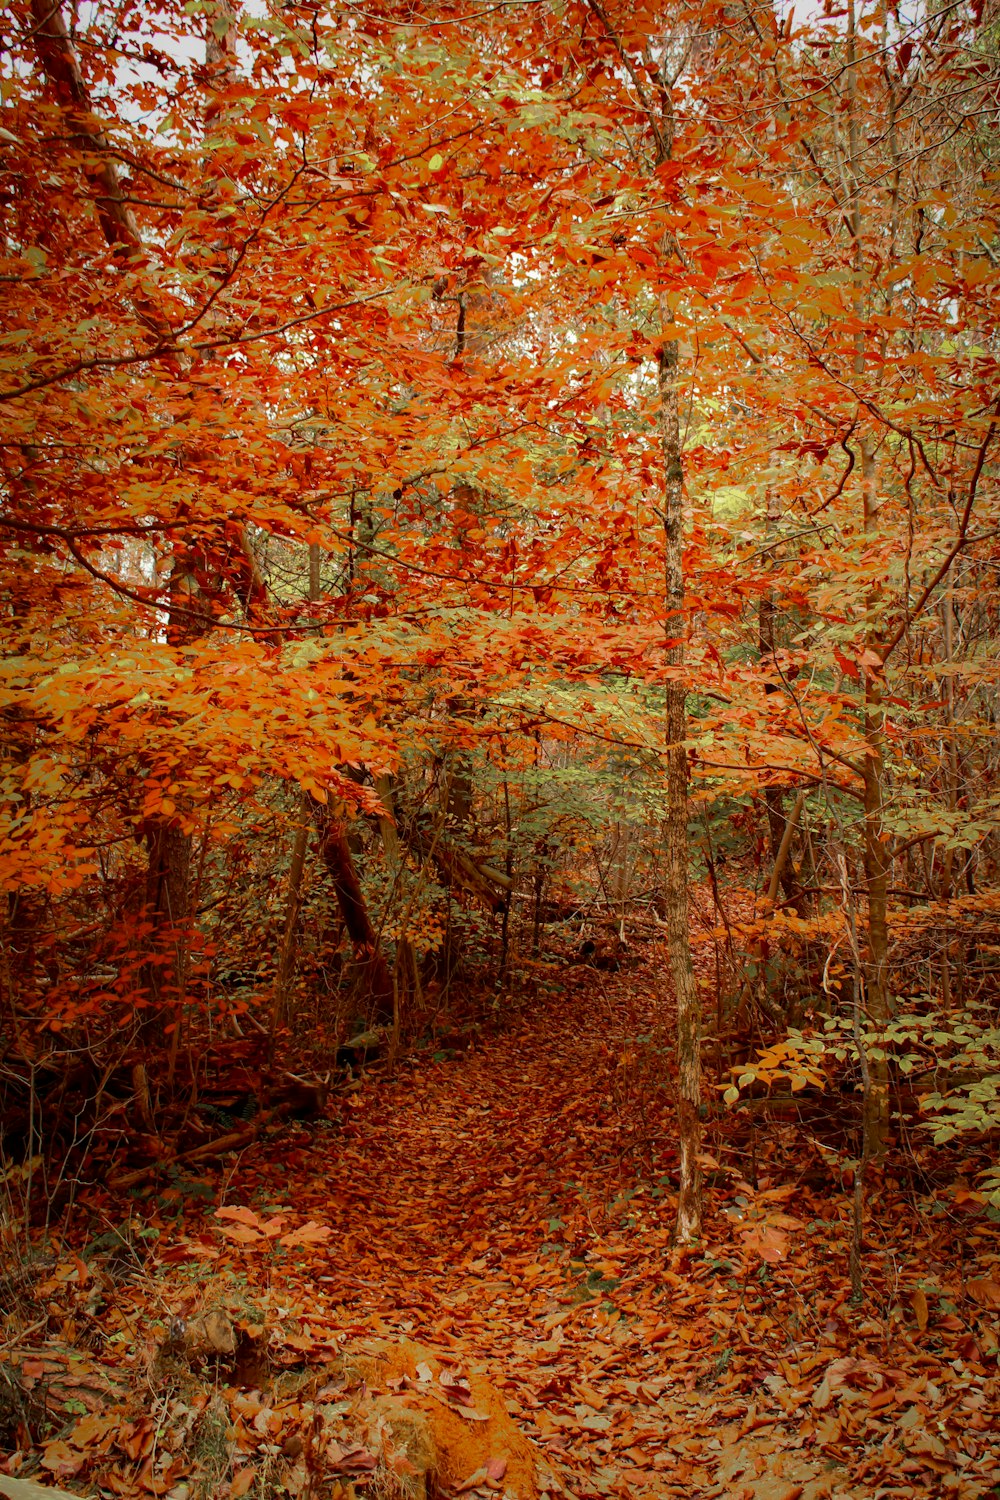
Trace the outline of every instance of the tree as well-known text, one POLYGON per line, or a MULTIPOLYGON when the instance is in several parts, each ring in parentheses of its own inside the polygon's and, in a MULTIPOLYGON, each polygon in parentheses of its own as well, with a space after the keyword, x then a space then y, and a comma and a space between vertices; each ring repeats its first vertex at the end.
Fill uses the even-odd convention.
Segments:
MULTIPOLYGON (((678 1014, 681 1242, 698 1234, 700 1008, 687 930, 691 808, 722 821, 742 797, 764 808, 771 852, 745 963, 773 970, 787 948, 818 971, 806 1009, 849 953, 847 1026, 865 1088, 866 1164, 888 1147, 900 936, 915 852, 941 851, 924 884, 945 905, 994 881, 992 678, 979 653, 997 627, 982 585, 995 566, 995 349, 985 325, 996 264, 992 142, 980 126, 996 73, 977 18, 950 10, 907 22, 881 9, 792 23, 769 10, 580 2, 471 17, 449 4, 419 20, 395 2, 341 18, 320 8, 127 8, 114 20, 32 2, 11 9, 10 189, 2 204, 7 264, 2 591, 10 629, 3 874, 13 891, 5 938, 12 1033, 59 1064, 53 1026, 109 1064, 145 1052, 197 1056, 228 883, 259 881, 262 941, 278 948, 272 1014, 294 1016, 294 938, 308 917, 306 841, 314 829, 375 1008, 399 1021, 400 974, 422 994, 412 919, 505 923, 500 971, 510 972, 510 890, 531 880, 536 942, 547 891, 579 879, 581 852, 560 852, 553 829, 593 830, 615 805, 624 757, 667 841, 660 886, 678 1014), (574 768, 593 790, 590 811, 547 814, 574 768), (272 895, 263 829, 292 858, 285 900, 272 895), (930 660, 946 687, 927 695, 916 674, 930 660), (942 753, 923 728, 933 702, 942 753)), ((951 995, 965 962, 949 937, 937 962, 951 995)), ((738 990, 769 1006, 766 976, 738 990)))

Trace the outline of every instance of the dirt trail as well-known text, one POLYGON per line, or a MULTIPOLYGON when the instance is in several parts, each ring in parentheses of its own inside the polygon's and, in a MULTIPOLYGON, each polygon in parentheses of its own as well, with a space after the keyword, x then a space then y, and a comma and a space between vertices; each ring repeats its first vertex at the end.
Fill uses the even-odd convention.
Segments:
POLYGON ((753 1386, 775 1407, 774 1392, 758 1383, 766 1374, 783 1393, 790 1387, 747 1343, 732 1285, 734 1262, 700 1258, 681 1269, 670 1269, 672 1137, 668 1086, 650 1092, 656 1059, 633 1044, 654 1029, 660 977, 652 966, 625 975, 570 970, 569 989, 463 1058, 417 1066, 394 1081, 364 1089, 333 1139, 301 1145, 262 1178, 261 1189, 297 1205, 297 1184, 324 1183, 323 1195, 299 1206, 333 1228, 329 1248, 312 1257, 313 1289, 331 1321, 377 1335, 411 1337, 456 1353, 500 1387, 516 1420, 541 1444, 575 1495, 724 1495, 769 1500, 851 1493, 836 1458, 779 1453, 800 1443, 797 1401, 763 1418, 753 1386))
MULTIPOLYGON (((523 1427, 576 1475, 580 1493, 691 1493, 695 1472, 680 1450, 704 1444, 709 1420, 700 1394, 687 1403, 693 1423, 678 1435, 678 1395, 696 1383, 692 1370, 669 1360, 662 1306, 672 1290, 665 1272, 673 1203, 664 1188, 638 1192, 632 1147, 643 1130, 654 1136, 658 1127, 639 1113, 629 1043, 656 1024, 652 996, 658 983, 654 973, 607 976, 571 970, 570 989, 462 1058, 416 1066, 396 1080, 364 1089, 332 1140, 302 1146, 285 1159, 293 1183, 326 1181, 326 1202, 304 1205, 334 1230, 329 1249, 310 1263, 325 1293, 350 1323, 378 1334, 401 1334, 460 1351, 501 1387, 523 1427)), ((646 1168, 658 1152, 657 1171, 664 1173, 676 1162, 667 1124, 661 1142, 643 1141, 646 1168)), ((705 1489, 715 1476, 713 1463, 698 1466, 697 1481, 705 1489)), ((283 1175, 271 1170, 260 1183, 277 1195, 283 1175)), ((685 1320, 679 1306, 669 1342, 685 1320)))
POLYGON ((997 1392, 996 1367, 956 1375, 955 1349, 930 1356, 905 1327, 895 1297, 873 1281, 873 1309, 848 1308, 846 1196, 832 1189, 809 1203, 788 1184, 763 1193, 803 1215, 783 1237, 787 1252, 769 1260, 751 1252, 735 1210, 739 1173, 722 1174, 713 1194, 703 1253, 678 1262, 671 1257, 673 1143, 668 1054, 635 1042, 653 1033, 664 982, 652 955, 641 969, 609 976, 582 969, 566 971, 567 993, 546 998, 509 1029, 460 1059, 424 1064, 361 1091, 332 1136, 290 1145, 280 1166, 263 1164, 262 1191, 329 1224, 334 1236, 312 1259, 298 1301, 313 1300, 330 1324, 376 1335, 420 1339, 489 1374, 523 1429, 541 1444, 575 1496, 732 1496, 739 1500, 817 1500, 832 1495, 984 1497, 1000 1476, 1000 1455, 984 1414, 997 1392))
MULTIPOLYGON (((1000 1283, 993 1225, 967 1212, 966 1263, 955 1269, 956 1220, 927 1214, 886 1179, 865 1251, 866 1305, 850 1307, 847 1255, 850 1188, 830 1173, 811 1189, 803 1174, 821 1160, 788 1125, 762 1132, 751 1187, 746 1141, 732 1117, 706 1143, 715 1156, 701 1248, 679 1259, 672 1252, 674 1144, 669 1035, 654 1032, 665 978, 656 951, 614 976, 569 966, 559 976, 563 984, 465 1055, 404 1065, 394 1079, 372 1078, 338 1102, 339 1118, 267 1136, 224 1165, 168 1185, 146 1201, 150 1255, 134 1254, 126 1278, 67 1252, 37 1286, 38 1308, 58 1309, 60 1351, 65 1414, 78 1409, 83 1376, 102 1375, 112 1395, 47 1445, 41 1461, 56 1478, 96 1476, 116 1493, 194 1500, 190 1466, 218 1462, 215 1496, 271 1493, 314 1420, 306 1408, 346 1359, 382 1361, 369 1396, 385 1401, 435 1355, 468 1379, 486 1426, 451 1410, 454 1479, 497 1457, 488 1445, 473 1459, 476 1434, 499 1440, 508 1412, 574 1497, 731 1497, 735 1500, 820 1500, 834 1496, 981 1499, 1000 1481, 996 1312, 989 1300, 1000 1283), (204 1328, 210 1349, 195 1361, 170 1354, 172 1330, 204 1328), (235 1341, 220 1364, 207 1319, 219 1309, 235 1341)), ((45 1361, 29 1350, 21 1372, 31 1386, 45 1361)))

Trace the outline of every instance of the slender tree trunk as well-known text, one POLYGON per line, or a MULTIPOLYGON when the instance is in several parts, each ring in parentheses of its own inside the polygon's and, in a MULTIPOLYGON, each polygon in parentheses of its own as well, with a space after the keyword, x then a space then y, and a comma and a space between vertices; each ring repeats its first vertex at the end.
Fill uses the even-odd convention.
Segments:
MULTIPOLYGON (((404 903, 400 918, 400 931, 397 943, 397 959, 393 976, 393 1030, 390 1057, 393 1062, 398 1047, 404 996, 411 990, 419 1004, 421 993, 419 961, 415 948, 405 933, 412 902, 404 903)), ((385 810, 385 816, 379 817, 379 828, 394 890, 399 888, 404 861, 396 823, 392 783, 388 774, 376 777, 375 790, 385 810)))
MULTIPOLYGON (((510 884, 509 889, 513 889, 514 859, 514 850, 512 838, 512 825, 510 789, 506 765, 506 750, 504 750, 503 792, 505 853, 504 872, 510 884)), ((509 899, 504 904, 501 919, 501 943, 497 974, 497 985, 505 981, 509 959, 511 903, 509 899)))
MULTIPOLYGON (((865 638, 867 660, 864 670, 863 730, 866 746, 864 761, 864 864, 868 901, 868 960, 865 970, 865 1001, 869 1023, 877 1029, 886 1026, 892 1010, 888 982, 888 892, 891 858, 884 828, 885 748, 882 674, 870 664, 881 657, 881 643, 874 627, 882 586, 876 581, 867 592, 866 607, 870 623, 865 638)), ((849 0, 848 32, 849 174, 852 200, 851 221, 854 243, 854 265, 858 288, 856 303, 860 323, 864 313, 860 294, 864 276, 860 192, 857 165, 858 150, 855 0, 849 0)), ((889 1086, 887 1061, 883 1058, 869 1058, 864 1113, 865 1159, 878 1159, 885 1153, 889 1126, 889 1086)), ((879 530, 878 478, 874 439, 865 431, 860 439, 864 534, 871 545, 877 541, 879 530)), ((855 343, 854 373, 860 384, 865 368, 864 334, 857 333, 855 343)))
POLYGON ((472 820, 474 786, 471 760, 467 754, 453 752, 449 757, 449 770, 447 786, 446 817, 450 829, 460 837, 468 834, 472 820))
POLYGON ((626 818, 620 817, 616 823, 614 890, 614 897, 618 908, 619 936, 623 943, 626 939, 625 926, 629 894, 630 860, 630 826, 626 818))
MULTIPOLYGON (((145 254, 135 218, 124 197, 115 160, 109 155, 107 139, 94 122, 96 118, 59 0, 32 0, 35 46, 39 61, 69 123, 71 140, 81 153, 84 174, 93 187, 96 213, 104 239, 121 260, 140 260, 145 254)), ((183 987, 186 964, 182 932, 188 913, 188 880, 190 864, 190 838, 175 815, 152 819, 146 834, 148 863, 143 913, 149 926, 148 956, 140 974, 145 1003, 138 1030, 145 1044, 162 1041, 166 1005, 183 987)), ((140 298, 135 307, 163 338, 169 333, 157 307, 140 298)), ((176 601, 176 564, 171 583, 171 606, 176 601)), ((144 1076, 137 1081, 138 1090, 149 1098, 144 1076)))
MULTIPOLYGON (((298 920, 305 863, 308 845, 310 796, 304 791, 300 801, 300 814, 296 829, 289 869, 285 919, 273 994, 271 1028, 271 1046, 273 1049, 276 1032, 288 1019, 290 985, 294 974, 298 920)), ((310 543, 308 552, 309 576, 307 597, 313 604, 320 598, 320 551, 318 543, 310 543)), ((227 5, 225 14, 231 14, 227 5)))
MULTIPOLYGON (((866 745, 864 760, 864 862, 868 899, 868 961, 865 974, 866 1006, 869 1022, 877 1030, 885 1027, 890 1018, 892 1005, 888 974, 888 892, 891 857, 884 833, 884 717, 881 675, 869 667, 865 670, 864 734, 866 745)), ((889 1127, 889 1084, 887 1059, 876 1056, 870 1059, 871 1084, 865 1121, 868 1155, 876 1160, 885 1153, 889 1127)), ((862 450, 866 534, 872 536, 877 532, 877 505, 875 499, 875 463, 867 443, 862 450)), ((869 654, 877 654, 878 641, 870 634, 868 641, 869 654)), ((871 613, 877 601, 870 596, 869 607, 871 613)))
MULTIPOLYGON (((892 1011, 888 980, 888 895, 890 858, 884 832, 885 747, 882 673, 871 664, 883 658, 873 621, 877 618, 881 584, 874 582, 865 599, 869 623, 865 639, 863 730, 866 746, 863 769, 864 819, 863 844, 868 903, 868 959, 865 970, 865 999, 869 1024, 876 1029, 885 1027, 892 1011)), ((859 328, 855 338, 853 369, 859 388, 865 372, 865 345, 862 331, 864 270, 860 184, 858 169, 859 152, 855 0, 848 0, 847 53, 848 159, 847 163, 854 272, 857 287, 855 302, 859 328)), ((887 1060, 873 1056, 868 1063, 869 1077, 864 1115, 865 1155, 875 1160, 884 1155, 888 1137, 889 1109, 887 1060)), ((866 541, 873 546, 879 534, 877 475, 874 438, 865 430, 861 436, 863 525, 866 541)))
MULTIPOLYGON (((122 191, 116 163, 108 153, 108 140, 97 126, 89 95, 65 21, 60 0, 32 0, 31 7, 35 48, 42 67, 71 123, 71 141, 85 156, 85 172, 94 189, 94 202, 103 235, 110 247, 125 256, 144 253, 135 219, 122 191)), ((162 331, 158 314, 153 322, 158 332, 162 331)))
MULTIPOLYGON (((761 595, 758 611, 758 647, 761 664, 765 668, 773 665, 775 650, 775 636, 774 621, 775 607, 773 590, 769 589, 761 595)), ((784 827, 783 797, 780 788, 768 786, 764 794, 771 848, 772 861, 776 861, 784 827)), ((765 526, 765 541, 770 542, 774 535, 779 514, 779 499, 774 489, 768 489, 767 496, 765 526)), ((769 698, 780 690, 774 682, 765 682, 765 695, 769 698)))
MULTIPOLYGON (((784 804, 784 795, 780 787, 768 786, 763 790, 772 856, 772 868, 779 870, 781 887, 799 915, 804 918, 807 913, 790 848, 779 862, 779 854, 787 828, 784 804)), ((761 596, 758 612, 758 646, 761 665, 775 667, 776 638, 775 633, 775 607, 773 591, 769 590, 761 596)), ((764 537, 769 541, 774 537, 780 513, 778 497, 774 490, 768 490, 764 537)), ((769 698, 781 691, 777 684, 769 681, 765 683, 765 695, 769 698)))
MULTIPOLYGON (((81 152, 82 171, 94 190, 95 211, 103 236, 120 265, 141 270, 147 255, 134 214, 128 204, 106 136, 101 132, 59 0, 31 0, 35 48, 42 68, 67 117, 71 141, 81 152)), ((151 819, 146 835, 149 858, 144 905, 149 928, 148 956, 141 973, 146 1006, 138 1031, 147 1046, 161 1044, 171 1005, 181 1004, 187 979, 191 836, 180 815, 163 814, 151 819)), ((167 640, 180 647, 202 636, 212 617, 196 578, 223 574, 212 554, 201 545, 182 542, 174 544, 169 585, 167 640)), ((228 559, 229 583, 249 615, 257 611, 267 598, 245 531, 238 529, 238 547, 228 559)), ((163 352, 176 370, 187 370, 188 360, 171 349, 171 322, 153 294, 136 281, 127 295, 136 312, 167 348, 163 352)), ((234 14, 228 0, 218 0, 217 13, 230 23, 223 34, 210 26, 205 58, 210 67, 224 63, 231 55, 234 14)))
POLYGON ((665 597, 667 646, 666 725, 667 748, 666 846, 664 906, 667 940, 677 1005, 678 1121, 680 1180, 676 1225, 677 1242, 686 1245, 699 1237, 701 1229, 701 1176, 699 1159, 701 1144, 701 1013, 690 951, 688 897, 688 778, 686 741, 686 688, 681 677, 684 663, 683 478, 677 378, 678 348, 676 340, 668 340, 661 349, 659 365, 659 423, 664 472, 665 597))
POLYGON ((310 794, 303 792, 300 801, 300 810, 289 867, 284 925, 273 994, 271 1024, 271 1044, 273 1048, 276 1033, 289 1019, 289 994, 295 967, 296 939, 310 823, 309 814, 310 794))
MULTIPOLYGON (((466 751, 454 744, 447 752, 444 764, 443 813, 450 840, 459 853, 465 853, 459 846, 460 842, 468 840, 471 829, 474 784, 471 758, 466 751)), ((444 972, 449 976, 456 970, 460 958, 455 931, 451 918, 453 900, 451 882, 448 886, 448 918, 443 947, 444 972)), ((456 694, 449 702, 450 716, 453 721, 467 717, 469 712, 468 700, 456 694)))
MULTIPOLYGON (((955 714, 955 677, 949 669, 944 678, 942 696, 946 727, 946 742, 944 759, 947 769, 947 803, 952 831, 959 805, 961 790, 958 744, 955 714)), ((954 628, 955 618, 954 601, 954 563, 946 578, 946 588, 941 607, 944 659, 950 670, 954 658, 954 628)), ((944 930, 941 966, 943 1004, 947 1009, 951 999, 951 957, 952 931, 947 925, 944 930)), ((950 846, 944 851, 940 899, 947 903, 953 895, 954 851, 950 846)), ((958 959, 956 966, 956 991, 959 1004, 964 1004, 964 963, 960 937, 958 959)))
MULTIPOLYGON (((684 530, 682 449, 678 381, 678 341, 664 335, 673 318, 667 294, 660 294, 661 345, 658 364, 658 433, 663 466, 664 592, 667 677, 665 690, 666 780, 664 919, 677 1006, 678 1124, 680 1179, 675 1234, 681 1246, 698 1239, 701 1229, 701 1012, 690 949, 688 897, 688 834, 687 699, 683 677, 686 627, 683 558, 684 530)), ((656 107, 600 0, 588 0, 589 6, 632 81, 653 135, 657 167, 671 159, 675 135, 673 91, 678 76, 668 76, 666 56, 654 77, 660 107, 656 107)), ((663 231, 659 251, 665 264, 679 258, 679 248, 671 229, 663 231)))

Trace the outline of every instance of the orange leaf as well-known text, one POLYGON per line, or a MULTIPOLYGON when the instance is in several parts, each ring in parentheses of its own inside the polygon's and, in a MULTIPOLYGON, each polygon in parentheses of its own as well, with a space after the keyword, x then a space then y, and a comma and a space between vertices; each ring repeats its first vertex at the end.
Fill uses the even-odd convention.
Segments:
POLYGON ((929 1309, 926 1295, 921 1288, 915 1288, 910 1295, 910 1302, 918 1328, 922 1331, 926 1330, 928 1323, 929 1309))
POLYGON ((57 1440, 47 1444, 41 1461, 43 1467, 59 1477, 71 1477, 80 1471, 84 1461, 82 1455, 72 1449, 65 1441, 57 1440))
POLYGON ((80 1419, 76 1424, 69 1439, 73 1446, 79 1449, 84 1449, 97 1442, 118 1425, 116 1419, 89 1414, 80 1419))
POLYGON ((258 1215, 248 1208, 241 1206, 222 1207, 215 1211, 216 1218, 230 1220, 255 1228, 262 1226, 258 1215))
POLYGON ((748 1249, 755 1252, 767 1263, 774 1264, 783 1259, 787 1251, 787 1237, 774 1226, 766 1224, 748 1226, 742 1233, 744 1242, 748 1249))
POLYGON ((329 1227, 321 1225, 311 1220, 299 1228, 284 1235, 280 1238, 279 1243, 286 1248, 305 1245, 321 1244, 331 1237, 332 1231, 329 1227))

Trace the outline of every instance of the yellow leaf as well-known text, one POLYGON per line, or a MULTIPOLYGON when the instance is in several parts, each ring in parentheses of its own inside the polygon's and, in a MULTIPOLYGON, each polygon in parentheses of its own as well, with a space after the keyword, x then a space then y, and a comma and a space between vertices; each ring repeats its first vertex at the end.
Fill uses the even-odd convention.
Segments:
POLYGON ((924 1332, 927 1328, 929 1311, 926 1295, 922 1289, 916 1288, 910 1294, 910 1304, 919 1329, 924 1332))

